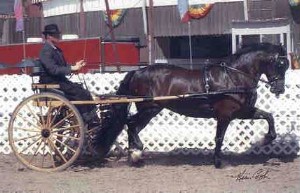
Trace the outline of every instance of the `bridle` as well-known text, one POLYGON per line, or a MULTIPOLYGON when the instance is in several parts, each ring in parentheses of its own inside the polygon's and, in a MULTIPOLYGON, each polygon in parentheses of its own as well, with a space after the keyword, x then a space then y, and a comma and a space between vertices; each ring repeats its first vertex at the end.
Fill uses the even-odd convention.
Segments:
POLYGON ((274 56, 276 57, 272 57, 272 60, 275 64, 276 75, 271 77, 270 80, 271 83, 276 81, 280 79, 281 79, 280 72, 282 70, 286 71, 288 67, 288 65, 285 65, 285 61, 289 59, 288 58, 287 56, 274 56))
MULTIPOLYGON (((253 81, 257 81, 257 78, 251 75, 250 75, 243 71, 233 67, 227 65, 226 62, 222 62, 218 65, 221 67, 232 71, 237 73, 241 74, 246 77, 253 80, 253 81)), ((265 80, 261 78, 258 79, 258 81, 262 82, 271 86, 277 81, 283 78, 279 75, 281 73, 276 73, 275 75, 269 78, 267 79, 269 80, 265 80)), ((284 64, 283 60, 287 60, 287 56, 274 56, 273 58, 272 56, 271 62, 274 62, 276 66, 275 68, 278 68, 275 70, 277 70, 283 66, 284 64), (279 66, 280 65, 282 66, 279 66)))

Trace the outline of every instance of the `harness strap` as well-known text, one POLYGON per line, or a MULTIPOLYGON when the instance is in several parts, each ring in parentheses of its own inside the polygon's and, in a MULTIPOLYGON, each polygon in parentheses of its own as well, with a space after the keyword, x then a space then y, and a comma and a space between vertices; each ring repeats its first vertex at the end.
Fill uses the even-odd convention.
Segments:
MULTIPOLYGON (((212 91, 208 93, 192 93, 188 94, 190 98, 191 97, 200 97, 212 95, 222 95, 237 94, 241 94, 252 93, 256 92, 256 87, 254 88, 238 88, 228 89, 224 90, 226 89, 221 90, 223 89, 216 91, 212 91)), ((177 97, 180 98, 182 97, 177 97)))
MULTIPOLYGON (((238 69, 231 67, 225 64, 227 63, 223 62, 219 64, 219 66, 224 67, 225 67, 225 68, 238 73, 244 75, 246 77, 251 79, 255 81, 256 79, 256 78, 238 69)), ((260 78, 257 80, 260 81, 269 85, 271 85, 271 84, 270 82, 260 78)))
POLYGON ((209 66, 207 65, 205 65, 204 72, 204 77, 205 87, 206 93, 209 93, 210 88, 209 83, 209 73, 208 75, 209 71, 208 73, 209 69, 209 66))

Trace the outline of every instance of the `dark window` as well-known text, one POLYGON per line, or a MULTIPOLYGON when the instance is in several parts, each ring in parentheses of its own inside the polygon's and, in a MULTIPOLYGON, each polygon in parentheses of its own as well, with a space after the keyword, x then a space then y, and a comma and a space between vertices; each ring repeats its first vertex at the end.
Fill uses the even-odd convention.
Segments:
POLYGON ((260 36, 258 35, 243 35, 242 38, 242 42, 239 42, 242 44, 241 47, 245 47, 250 45, 259 43, 260 41, 260 36))
MULTIPOLYGON (((192 50, 192 54, 194 59, 207 58, 220 58, 225 57, 231 54, 231 35, 221 35, 219 36, 192 36, 191 41, 192 50)), ((184 36, 180 37, 171 37, 170 40, 170 58, 186 59, 190 57, 190 53, 189 38, 188 36, 184 36)))

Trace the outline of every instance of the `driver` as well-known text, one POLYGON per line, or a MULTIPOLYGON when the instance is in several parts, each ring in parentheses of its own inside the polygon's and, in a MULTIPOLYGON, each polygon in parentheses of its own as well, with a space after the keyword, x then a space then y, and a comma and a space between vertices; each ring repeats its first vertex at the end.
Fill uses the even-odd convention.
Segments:
MULTIPOLYGON (((57 45, 60 39, 61 33, 57 25, 55 24, 49 24, 44 27, 44 31, 42 32, 45 38, 45 43, 41 51, 39 57, 45 72, 40 76, 40 83, 45 84, 60 84, 60 90, 63 91, 66 98, 72 101, 79 100, 85 100, 89 101, 93 100, 90 92, 84 89, 81 84, 76 83, 69 81, 66 77, 66 75, 69 75, 73 72, 79 71, 86 64, 83 59, 75 63, 75 65, 69 65, 67 64, 62 51, 57 45)), ((93 105, 77 105, 78 110, 80 112, 85 123, 89 125, 94 125, 99 123, 98 117, 96 113, 96 107, 93 105)))

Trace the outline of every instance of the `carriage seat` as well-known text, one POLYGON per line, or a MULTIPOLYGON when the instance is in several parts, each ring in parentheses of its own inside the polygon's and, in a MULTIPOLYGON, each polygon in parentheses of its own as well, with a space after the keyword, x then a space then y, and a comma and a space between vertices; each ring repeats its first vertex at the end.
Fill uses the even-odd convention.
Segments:
MULTIPOLYGON (((50 92, 64 96, 64 92, 60 90, 59 91, 60 85, 58 84, 50 84, 34 83, 33 81, 32 86, 32 90, 36 91, 37 90, 41 92, 50 92)), ((32 77, 40 76, 45 72, 43 68, 40 60, 32 60, 32 62, 31 66, 27 66, 27 67, 31 67, 31 70, 29 74, 32 77)))

